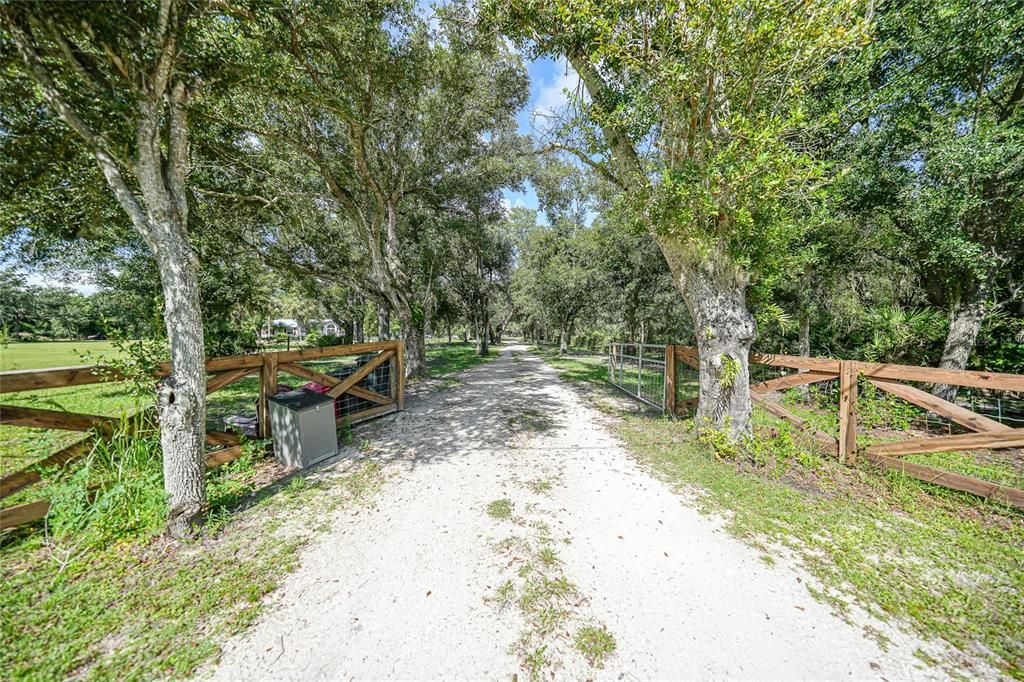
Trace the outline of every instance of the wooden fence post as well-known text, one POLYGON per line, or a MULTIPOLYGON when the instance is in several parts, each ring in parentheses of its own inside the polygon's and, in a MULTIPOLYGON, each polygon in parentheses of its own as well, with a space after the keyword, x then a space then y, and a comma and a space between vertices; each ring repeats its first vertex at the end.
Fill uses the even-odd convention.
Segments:
POLYGON ((264 356, 260 371, 260 385, 257 411, 258 415, 259 437, 268 438, 272 436, 269 420, 268 398, 277 393, 277 373, 278 357, 277 353, 269 353, 264 356))
POLYGON ((857 449, 857 411, 859 363, 855 361, 840 360, 839 431, 838 445, 840 462, 850 465, 855 464, 857 449))
POLYGON ((665 359, 664 382, 665 386, 664 409, 669 415, 674 417, 676 412, 675 408, 676 398, 676 372, 675 349, 675 345, 666 345, 665 350, 665 359))

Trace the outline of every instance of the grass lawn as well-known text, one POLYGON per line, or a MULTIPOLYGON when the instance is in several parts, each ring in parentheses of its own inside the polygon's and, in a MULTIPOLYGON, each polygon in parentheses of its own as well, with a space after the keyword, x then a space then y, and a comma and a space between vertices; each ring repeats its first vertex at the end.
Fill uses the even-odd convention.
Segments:
POLYGON ((433 376, 441 376, 461 371, 481 364, 497 357, 498 352, 497 348, 492 347, 488 356, 480 357, 475 354, 475 344, 471 342, 428 342, 426 349, 428 375, 433 376))
POLYGON ((67 542, 49 543, 42 532, 30 532, 4 536, 0 566, 0 599, 4 606, 0 622, 0 665, 4 679, 187 679, 199 665, 216 658, 223 640, 251 624, 265 606, 264 599, 297 564, 300 549, 325 528, 333 509, 371 502, 383 477, 375 463, 357 463, 344 474, 307 479, 300 474, 283 483, 256 491, 254 463, 238 461, 209 476, 223 502, 204 535, 192 544, 175 545, 157 536, 130 538, 103 549, 82 550, 67 542))
POLYGON ((0 348, 0 371, 17 370, 95 364, 117 357, 119 352, 110 341, 54 341, 52 342, 16 342, 0 348))
MULTIPOLYGON (((122 383, 112 383, 35 391, 4 395, 1 400, 5 404, 90 414, 114 416, 133 410, 136 404, 122 383)), ((0 347, 0 370, 17 370, 94 364, 117 357, 118 352, 109 341, 70 341, 66 342, 33 342, 11 343, 6 348, 0 347)), ((6 426, 0 426, 0 475, 6 475, 82 438, 82 433, 6 426)), ((5 506, 17 502, 19 497, 4 500, 5 506)))
MULTIPOLYGON (((896 617, 926 637, 941 637, 962 652, 986 659, 1005 675, 1024 680, 1024 645, 1019 624, 1024 623, 1024 514, 969 495, 927 485, 894 472, 887 472, 865 465, 855 468, 845 467, 788 436, 757 441, 749 456, 717 456, 711 444, 697 440, 684 421, 620 410, 614 429, 625 445, 642 462, 671 485, 696 494, 704 511, 723 515, 730 533, 763 551, 765 561, 771 563, 781 550, 793 555, 821 584, 809 589, 844 617, 853 603, 884 619, 896 617)), ((592 356, 557 358, 557 354, 543 348, 542 355, 564 378, 584 382, 598 390, 615 391, 604 382, 603 358, 592 356)), ((984 672, 970 669, 967 655, 962 660, 941 662, 969 678, 984 672)), ((768 415, 755 414, 757 421, 769 422, 768 415)), ((865 631, 866 636, 881 637, 879 633, 865 631)))

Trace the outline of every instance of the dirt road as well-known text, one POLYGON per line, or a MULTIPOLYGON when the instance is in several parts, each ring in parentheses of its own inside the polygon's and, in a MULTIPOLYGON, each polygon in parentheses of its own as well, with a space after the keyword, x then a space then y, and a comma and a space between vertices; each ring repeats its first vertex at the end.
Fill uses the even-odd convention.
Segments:
POLYGON ((229 645, 213 674, 216 679, 503 679, 541 677, 562 679, 769 678, 895 679, 941 677, 937 671, 925 669, 913 652, 924 644, 882 623, 870 624, 892 641, 885 652, 860 626, 841 621, 807 592, 807 576, 783 558, 768 566, 757 551, 724 533, 719 522, 702 514, 631 459, 605 428, 607 418, 524 347, 510 346, 496 360, 460 374, 458 385, 424 384, 412 392, 405 412, 359 431, 349 450, 383 461, 388 477, 373 509, 339 512, 328 531, 304 552, 302 566, 288 577, 259 623, 229 645))

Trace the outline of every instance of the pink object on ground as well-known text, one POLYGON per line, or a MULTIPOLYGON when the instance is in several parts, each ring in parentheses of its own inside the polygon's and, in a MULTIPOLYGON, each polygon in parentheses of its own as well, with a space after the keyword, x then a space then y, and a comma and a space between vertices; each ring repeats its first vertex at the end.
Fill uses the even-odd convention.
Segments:
MULTIPOLYGON (((303 385, 301 388, 321 394, 326 394, 331 388, 327 386, 316 382, 310 382, 303 385)), ((334 399, 334 410, 336 419, 342 417, 342 402, 345 396, 340 396, 334 399)))

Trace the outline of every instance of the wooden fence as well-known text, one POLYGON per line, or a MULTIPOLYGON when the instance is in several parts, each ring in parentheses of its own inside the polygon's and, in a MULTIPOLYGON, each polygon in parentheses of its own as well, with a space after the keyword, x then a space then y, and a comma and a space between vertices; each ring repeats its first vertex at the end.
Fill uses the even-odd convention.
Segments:
MULTIPOLYGON (((1024 392, 1024 375, 933 368, 822 358, 751 353, 750 364, 797 370, 792 373, 750 385, 751 399, 770 413, 810 433, 826 450, 837 454, 842 462, 852 466, 861 457, 884 468, 895 470, 928 483, 970 493, 1024 509, 1024 491, 973 477, 899 459, 910 454, 1024 447, 1024 428, 1013 428, 963 407, 941 399, 906 382, 956 385, 996 391, 1024 392), (859 449, 857 442, 859 385, 861 381, 962 426, 969 433, 872 444, 859 449), (822 432, 772 398, 772 392, 831 380, 839 381, 838 437, 822 432)), ((699 370, 698 349, 687 346, 666 346, 665 407, 670 414, 683 415, 696 405, 696 399, 676 401, 676 361, 699 370)))
MULTIPOLYGON (((252 375, 259 375, 259 387, 256 408, 260 437, 269 437, 268 398, 278 392, 278 373, 282 372, 330 387, 326 394, 336 399, 346 394, 373 403, 373 407, 339 417, 337 421, 351 424, 404 409, 403 341, 382 341, 378 342, 214 358, 207 360, 207 395, 252 375), (347 377, 338 378, 300 364, 305 361, 370 354, 376 354, 347 377), (390 384, 387 395, 358 384, 384 363, 390 363, 390 384)), ((118 426, 119 418, 0 404, 0 424, 5 425, 87 432, 86 437, 21 470, 0 478, 0 500, 38 482, 41 478, 40 470, 65 466, 91 452, 95 438, 107 438, 118 426)), ((30 391, 121 381, 127 379, 114 368, 98 365, 62 368, 0 372, 0 395, 30 391)), ((238 435, 222 431, 210 430, 206 434, 207 444, 218 449, 207 453, 205 461, 208 468, 216 468, 239 457, 243 451, 238 435)), ((49 511, 49 502, 39 500, 0 510, 0 530, 42 519, 49 511)), ((171 369, 168 363, 158 366, 155 378, 166 376, 171 369)))

